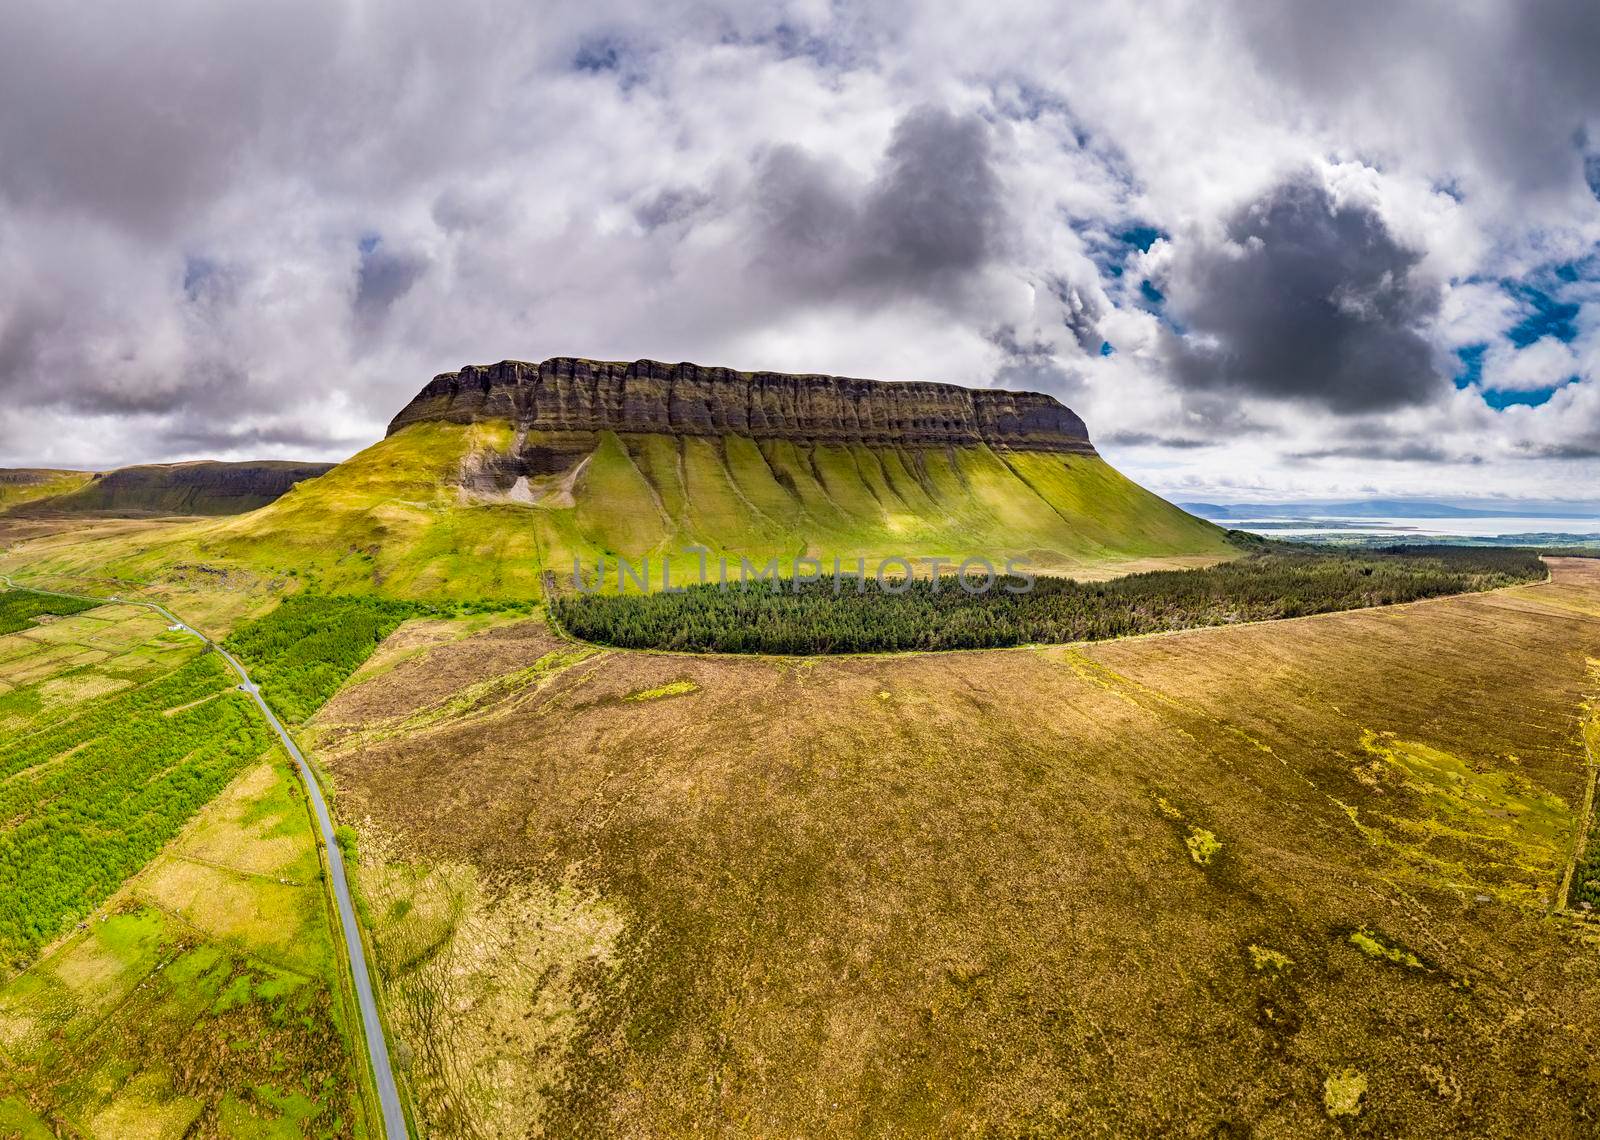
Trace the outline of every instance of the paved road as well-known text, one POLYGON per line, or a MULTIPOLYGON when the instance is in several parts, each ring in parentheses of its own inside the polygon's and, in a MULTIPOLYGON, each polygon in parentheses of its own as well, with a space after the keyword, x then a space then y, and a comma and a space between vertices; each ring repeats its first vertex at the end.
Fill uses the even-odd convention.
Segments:
POLYGON ((328 878, 337 905, 377 1094, 382 1108, 383 1132, 387 1140, 405 1140, 408 1134, 351 899, 342 853, 336 840, 330 814, 315 777, 295 742, 273 713, 239 661, 220 646, 157 603, 117 598, 104 599, 16 585, 8 576, 0 576, 8 587, 108 603, 137 605, 154 610, 172 623, 172 628, 199 638, 223 657, 242 681, 238 688, 251 696, 298 767, 318 821, 329 872, 328 878))

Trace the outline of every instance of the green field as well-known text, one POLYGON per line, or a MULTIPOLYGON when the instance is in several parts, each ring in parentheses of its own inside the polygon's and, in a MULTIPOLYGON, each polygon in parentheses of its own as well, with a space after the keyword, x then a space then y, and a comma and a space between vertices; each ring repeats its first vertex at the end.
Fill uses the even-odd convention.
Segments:
POLYGON ((351 1028, 339 996, 338 964, 305 807, 291 767, 277 756, 271 764, 252 764, 161 854, 83 924, 0 992, 0 1135, 356 1137, 366 1134, 351 1028))
POLYGON ((160 850, 179 828, 269 744, 268 729, 243 695, 232 692, 231 675, 214 654, 198 656, 166 676, 122 694, 87 702, 81 710, 39 731, 14 732, 0 740, 0 819, 7 821, 0 829, 0 955, 15 967, 95 907, 160 850))
POLYGON ((285 757, 267 752, 267 728, 213 655, 145 608, 106 604, 0 637, 0 867, 0 1136, 364 1136, 363 1086, 340 986, 340 966, 304 796, 285 757))
POLYGON ((223 644, 242 661, 274 710, 285 720, 297 724, 321 706, 395 628, 418 611, 414 605, 366 597, 332 597, 303 595, 286 598, 272 613, 233 632, 223 644))
POLYGON ((41 616, 65 616, 95 608, 98 602, 50 595, 27 590, 9 590, 0 593, 0 635, 17 632, 38 624, 35 619, 41 616))

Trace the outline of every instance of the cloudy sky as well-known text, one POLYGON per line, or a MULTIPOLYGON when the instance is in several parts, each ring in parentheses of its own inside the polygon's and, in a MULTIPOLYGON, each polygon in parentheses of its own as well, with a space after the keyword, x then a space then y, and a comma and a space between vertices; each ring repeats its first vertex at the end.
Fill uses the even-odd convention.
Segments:
POLYGON ((470 363, 576 354, 1030 388, 1053 393, 1083 414, 1103 452, 1140 479, 1178 498, 1234 499, 1408 494, 1600 499, 1600 5, 1591 0, 1407 0, 876 4, 412 0, 5 0, 0 5, 0 465, 102 466, 176 458, 344 457, 380 436, 388 419, 432 374, 470 363))

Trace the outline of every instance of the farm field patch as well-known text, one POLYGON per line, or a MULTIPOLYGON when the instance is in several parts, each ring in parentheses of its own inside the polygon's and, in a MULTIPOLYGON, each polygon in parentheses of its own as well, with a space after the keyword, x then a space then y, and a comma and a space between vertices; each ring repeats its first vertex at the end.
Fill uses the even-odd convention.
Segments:
POLYGON ((169 631, 165 619, 142 607, 105 605, 0 638, 0 773, 0 938, 8 964, 0 986, 0 1136, 365 1135, 362 1081, 345 1012, 318 857, 298 777, 269 745, 265 725, 198 640, 169 631))
POLYGON ((0 988, 0 1128, 31 1134, 277 1136, 359 1137, 366 1134, 350 1027, 338 995, 337 964, 303 797, 283 756, 248 767, 155 861, 27 970, 0 988), (186 895, 172 888, 188 869, 202 873, 208 890, 186 895))

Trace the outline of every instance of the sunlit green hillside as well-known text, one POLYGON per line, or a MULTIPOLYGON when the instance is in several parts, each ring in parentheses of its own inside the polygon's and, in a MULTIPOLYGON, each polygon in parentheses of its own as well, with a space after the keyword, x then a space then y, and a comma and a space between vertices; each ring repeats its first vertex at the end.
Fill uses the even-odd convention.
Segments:
POLYGON ((89 483, 95 477, 93 472, 49 469, 0 469, 0 510, 5 510, 25 503, 52 498, 75 491, 89 483))
POLYGON ((713 567, 720 556, 762 564, 772 558, 866 559, 869 570, 892 556, 1017 558, 1040 570, 1101 575, 1173 559, 1209 560, 1232 553, 1222 531, 1142 489, 1095 456, 968 448, 810 446, 783 441, 609 433, 550 441, 570 458, 558 471, 497 489, 484 475, 520 441, 507 423, 460 425, 431 422, 412 425, 257 511, 223 521, 106 540, 93 553, 67 545, 52 552, 41 569, 70 570, 73 560, 97 561, 122 578, 144 579, 177 562, 299 577, 324 589, 414 598, 537 597, 545 570, 570 577, 575 558, 591 573, 597 558, 673 556, 676 573, 688 573, 698 560, 684 551, 702 545, 713 567))

